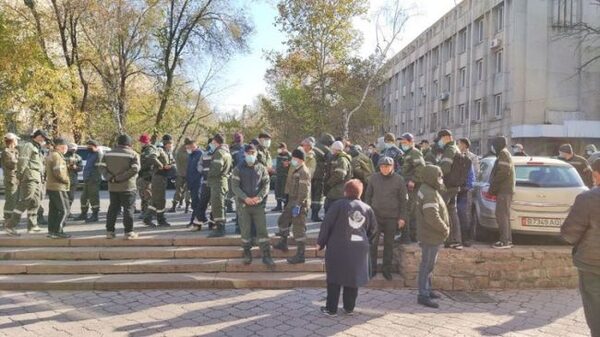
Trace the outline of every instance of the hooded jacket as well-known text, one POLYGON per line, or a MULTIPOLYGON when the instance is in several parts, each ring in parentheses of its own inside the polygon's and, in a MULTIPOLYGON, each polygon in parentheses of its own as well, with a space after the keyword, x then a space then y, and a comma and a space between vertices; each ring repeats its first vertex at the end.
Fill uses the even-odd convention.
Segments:
POLYGON ((511 154, 506 147, 507 141, 505 137, 498 137, 492 143, 493 151, 498 156, 491 171, 489 192, 491 195, 508 194, 514 194, 516 180, 515 175, 515 168, 513 163, 511 154))
POLYGON ((346 153, 340 150, 333 158, 330 165, 325 186, 326 190, 326 197, 332 200, 340 199, 344 197, 343 188, 344 190, 344 184, 353 177, 350 156, 346 153))
POLYGON ((442 179, 443 175, 439 167, 432 165, 427 165, 423 170, 423 182, 417 194, 417 206, 416 210, 417 220, 417 237, 418 241, 429 245, 440 245, 446 240, 449 234, 449 218, 446 204, 441 195, 440 191, 443 187, 442 179))

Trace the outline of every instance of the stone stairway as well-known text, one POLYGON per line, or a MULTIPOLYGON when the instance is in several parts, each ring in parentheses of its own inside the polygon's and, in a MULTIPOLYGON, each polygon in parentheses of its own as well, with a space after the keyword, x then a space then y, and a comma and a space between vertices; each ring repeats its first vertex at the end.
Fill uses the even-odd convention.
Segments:
MULTIPOLYGON (((325 273, 324 252, 316 252, 314 235, 308 241, 305 264, 289 265, 284 258, 294 255, 296 251, 293 240, 288 252, 272 251, 277 266, 271 271, 261 262, 259 248, 252 249, 255 259, 249 267, 241 263, 242 253, 239 236, 232 235, 222 238, 208 239, 205 232, 195 233, 187 232, 181 225, 164 231, 150 230, 141 233, 140 239, 128 241, 121 239, 107 240, 101 235, 84 235, 62 240, 50 240, 41 235, 27 235, 17 238, 0 237, 0 290, 111 290, 134 289, 254 288, 277 289, 304 287, 325 287, 325 273)), ((398 274, 391 283, 378 276, 370 282, 369 287, 390 288, 404 287, 404 283, 398 274)))

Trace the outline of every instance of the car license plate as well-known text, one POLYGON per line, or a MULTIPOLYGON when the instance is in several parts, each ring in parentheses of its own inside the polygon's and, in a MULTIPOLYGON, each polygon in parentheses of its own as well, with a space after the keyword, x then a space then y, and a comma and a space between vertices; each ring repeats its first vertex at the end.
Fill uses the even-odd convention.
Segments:
POLYGON ((564 219, 558 218, 539 218, 523 217, 522 220, 522 226, 535 227, 560 227, 564 221, 564 219))

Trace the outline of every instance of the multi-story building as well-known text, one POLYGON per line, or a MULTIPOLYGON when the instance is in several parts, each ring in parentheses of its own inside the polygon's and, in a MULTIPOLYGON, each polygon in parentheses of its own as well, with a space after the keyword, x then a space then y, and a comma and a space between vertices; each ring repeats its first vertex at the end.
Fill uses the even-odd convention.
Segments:
POLYGON ((571 142, 580 153, 585 143, 600 143, 600 60, 583 66, 595 56, 600 55, 600 34, 594 39, 584 39, 578 28, 582 22, 600 28, 600 3, 596 4, 589 0, 464 0, 404 48, 389 61, 385 79, 379 90, 381 106, 384 113, 385 129, 395 133, 412 132, 419 139, 433 139, 437 131, 443 128, 452 129, 456 137, 469 137, 476 152, 483 154, 488 151, 491 139, 499 135, 506 135, 511 142, 524 144, 527 152, 534 154, 556 154, 560 143, 571 142))

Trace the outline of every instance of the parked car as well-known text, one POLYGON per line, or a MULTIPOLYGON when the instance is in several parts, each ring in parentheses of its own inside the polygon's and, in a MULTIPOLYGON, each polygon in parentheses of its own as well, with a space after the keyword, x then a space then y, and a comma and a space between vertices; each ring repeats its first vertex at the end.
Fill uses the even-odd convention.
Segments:
MULTIPOLYGON (((561 225, 568 214, 577 195, 587 190, 577 171, 569 164, 561 160, 543 157, 513 157, 516 175, 516 186, 511 209, 511 226, 514 233, 545 235, 555 236, 559 234, 561 225)), ((479 240, 486 240, 490 231, 499 229, 495 217, 496 197, 488 193, 490 176, 496 157, 488 157, 480 161, 480 173, 474 187, 473 196, 474 203, 472 212, 476 235, 479 240)))
MULTIPOLYGON (((77 154, 82 158, 82 164, 84 168, 86 163, 88 156, 90 152, 87 147, 88 146, 83 145, 79 145, 77 150, 77 154)), ((83 171, 78 172, 78 182, 80 185, 83 184, 83 171)), ((100 146, 100 151, 104 152, 105 153, 111 150, 111 148, 103 146, 100 146)), ((107 183, 103 176, 101 186, 102 190, 107 188, 107 183)))

